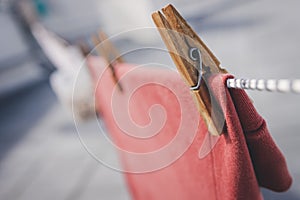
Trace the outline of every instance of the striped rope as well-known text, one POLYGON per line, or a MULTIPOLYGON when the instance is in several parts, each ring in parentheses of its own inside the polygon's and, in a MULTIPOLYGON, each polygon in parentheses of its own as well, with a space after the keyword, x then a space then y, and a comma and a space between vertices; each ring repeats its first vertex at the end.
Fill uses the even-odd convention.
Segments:
POLYGON ((278 92, 285 93, 293 93, 300 94, 300 79, 292 80, 284 79, 276 80, 272 79, 268 80, 258 79, 260 80, 254 79, 240 79, 235 78, 231 79, 227 79, 227 88, 246 89, 262 91, 278 92))

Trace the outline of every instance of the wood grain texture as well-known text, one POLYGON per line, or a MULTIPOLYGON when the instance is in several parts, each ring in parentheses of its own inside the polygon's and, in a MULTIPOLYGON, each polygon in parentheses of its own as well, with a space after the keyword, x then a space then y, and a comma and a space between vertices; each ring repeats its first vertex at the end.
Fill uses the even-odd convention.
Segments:
POLYGON ((203 73, 200 89, 192 92, 199 111, 202 117, 206 123, 210 133, 213 135, 219 135, 222 131, 224 123, 224 116, 222 111, 214 96, 211 92, 208 82, 210 77, 215 74, 222 73, 226 73, 226 70, 224 70, 219 67, 220 63, 218 59, 213 54, 209 49, 178 12, 171 4, 162 9, 163 14, 159 11, 152 14, 152 17, 160 33, 163 40, 166 45, 173 60, 179 72, 190 87, 197 85, 199 73, 195 66, 197 66, 197 61, 193 61, 190 57, 190 48, 198 48, 201 54, 202 62, 204 66, 202 73, 203 73), (212 102, 214 106, 212 109, 212 102))

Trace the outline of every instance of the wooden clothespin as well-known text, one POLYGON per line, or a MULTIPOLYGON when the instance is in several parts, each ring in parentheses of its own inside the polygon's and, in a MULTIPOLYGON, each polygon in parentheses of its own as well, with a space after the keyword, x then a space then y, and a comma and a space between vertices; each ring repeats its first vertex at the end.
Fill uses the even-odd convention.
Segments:
POLYGON ((93 43, 96 47, 98 54, 105 58, 107 61, 109 65, 108 66, 111 70, 112 74, 115 84, 117 84, 118 88, 122 93, 123 89, 116 74, 115 69, 115 64, 117 63, 121 63, 124 61, 123 60, 118 51, 114 46, 105 33, 101 31, 98 31, 100 32, 96 35, 93 35, 92 37, 92 41, 93 43))
POLYGON ((79 40, 77 44, 77 45, 80 49, 84 56, 88 56, 90 54, 91 50, 88 44, 83 40, 79 40))
POLYGON ((210 85, 208 83, 208 79, 212 74, 223 73, 227 72, 219 67, 220 63, 218 60, 204 43, 172 5, 169 5, 162 9, 162 13, 159 11, 152 14, 152 17, 161 35, 178 70, 190 87, 200 113, 208 128, 208 131, 213 135, 221 135, 224 125, 224 115, 220 106, 214 97, 213 94, 209 93, 210 89, 210 85))

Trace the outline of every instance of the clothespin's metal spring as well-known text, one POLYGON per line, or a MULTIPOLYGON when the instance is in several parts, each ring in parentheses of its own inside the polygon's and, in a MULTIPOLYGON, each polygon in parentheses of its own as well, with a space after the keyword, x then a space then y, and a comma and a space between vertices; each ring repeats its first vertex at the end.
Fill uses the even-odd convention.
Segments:
MULTIPOLYGON (((255 90, 262 91, 278 92, 287 93, 292 92, 298 94, 300 94, 300 79, 292 80, 284 79, 276 80, 272 79, 268 80, 260 79, 247 79, 231 78, 233 79, 228 79, 226 85, 228 88, 243 89, 255 90)), ((197 85, 194 86, 189 89, 192 90, 199 90, 203 74, 202 61, 200 50, 197 48, 191 48, 189 53, 190 57, 193 61, 198 61, 197 65, 198 75, 198 80, 197 85)))
POLYGON ((260 80, 254 79, 245 79, 233 78, 227 80, 227 87, 229 88, 242 89, 246 89, 262 91, 278 92, 287 93, 291 92, 295 93, 300 94, 300 79, 292 80, 284 79, 276 80, 272 79, 268 80, 258 79, 260 80))
POLYGON ((191 48, 189 54, 190 58, 194 61, 198 61, 197 65, 198 77, 197 84, 194 86, 190 87, 190 90, 194 91, 199 90, 201 83, 203 73, 202 64, 202 59, 200 51, 198 48, 191 48))

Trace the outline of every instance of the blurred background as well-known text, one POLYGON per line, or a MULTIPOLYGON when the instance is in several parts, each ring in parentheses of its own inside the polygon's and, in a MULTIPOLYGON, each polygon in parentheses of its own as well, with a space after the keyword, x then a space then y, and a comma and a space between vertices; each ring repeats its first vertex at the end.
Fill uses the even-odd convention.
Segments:
MULTIPOLYGON (((25 24, 31 20, 31 9, 27 21, 23 19, 17 5, 31 5, 34 11, 34 18, 45 27, 71 43, 74 43, 82 38, 87 37, 99 29, 105 30, 108 35, 114 35, 138 28, 155 27, 150 14, 170 3, 175 6, 205 41, 226 68, 237 77, 256 78, 300 78, 300 62, 299 58, 300 44, 300 15, 299 11, 300 1, 289 0, 285 1, 263 0, 258 1, 234 0, 158 0, 147 1, 135 0, 23 0, 0 0, 0 199, 6 200, 59 199, 130 199, 122 174, 100 164, 91 157, 82 146, 78 138, 72 116, 59 101, 50 86, 49 77, 55 68, 25 24)), ((265 199, 300 199, 300 122, 300 99, 300 95, 262 92, 248 92, 258 110, 267 121, 273 137, 285 156, 294 181, 290 190, 284 193, 276 193, 262 189, 265 199)), ((160 47, 165 47, 156 29, 142 33, 134 31, 127 34, 122 34, 114 40, 117 47, 122 50, 148 45, 160 47)), ((123 57, 129 62, 140 64, 152 62, 161 63, 175 67, 168 54, 152 51, 129 53, 123 57)), ((79 124, 82 131, 95 132, 96 121, 91 120, 79 124)), ((114 150, 103 149, 109 157, 116 157, 114 150)))

